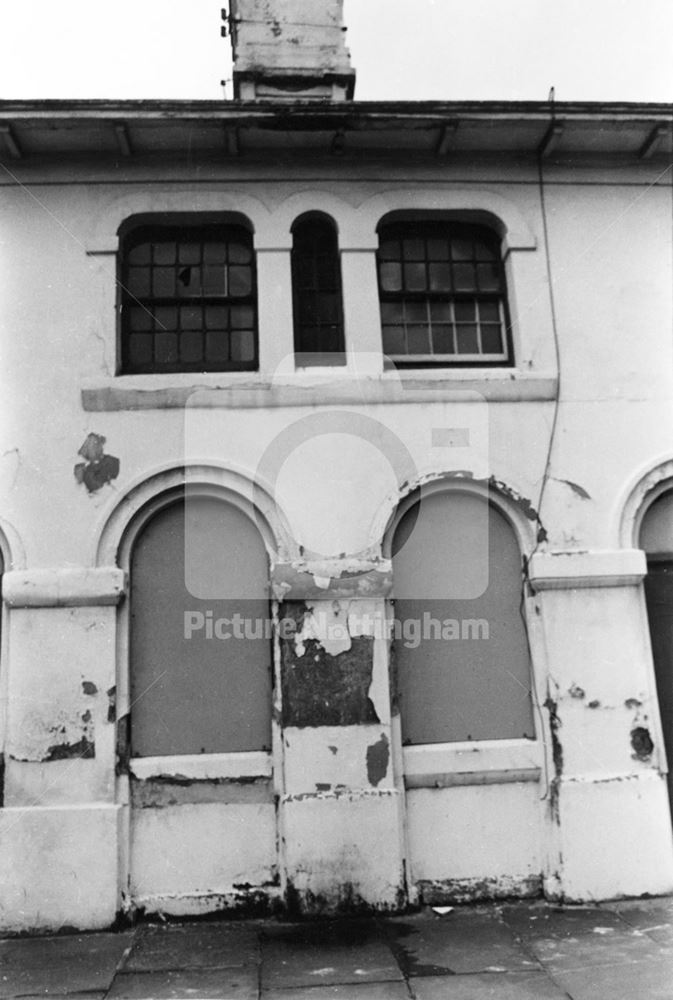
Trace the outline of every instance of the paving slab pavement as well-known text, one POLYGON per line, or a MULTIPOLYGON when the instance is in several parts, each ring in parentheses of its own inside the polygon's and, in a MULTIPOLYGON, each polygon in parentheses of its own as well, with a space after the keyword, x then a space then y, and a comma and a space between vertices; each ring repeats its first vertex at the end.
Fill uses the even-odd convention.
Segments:
POLYGON ((500 905, 456 907, 443 917, 429 909, 399 917, 294 922, 274 920, 218 920, 142 925, 120 933, 73 934, 0 940, 0 1000, 34 1000, 50 996, 78 1000, 673 1000, 673 897, 568 907, 538 901, 500 905))

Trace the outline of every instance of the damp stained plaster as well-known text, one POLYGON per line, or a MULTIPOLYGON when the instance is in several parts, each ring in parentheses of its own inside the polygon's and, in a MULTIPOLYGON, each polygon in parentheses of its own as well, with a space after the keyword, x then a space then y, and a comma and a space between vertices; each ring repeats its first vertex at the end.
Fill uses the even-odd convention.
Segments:
POLYGON ((375 638, 384 610, 382 602, 334 601, 295 602, 283 604, 279 613, 282 620, 295 619, 295 634, 282 639, 283 726, 300 726, 349 725, 384 722, 390 718, 388 684, 384 642, 375 638))

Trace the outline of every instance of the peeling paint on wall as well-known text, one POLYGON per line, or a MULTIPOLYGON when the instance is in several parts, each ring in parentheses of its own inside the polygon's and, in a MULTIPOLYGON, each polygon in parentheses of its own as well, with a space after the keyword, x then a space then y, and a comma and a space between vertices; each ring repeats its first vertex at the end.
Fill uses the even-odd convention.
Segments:
POLYGON ((108 700, 107 721, 109 723, 114 723, 116 720, 116 686, 113 686, 106 691, 108 700))
POLYGON ((585 489, 576 483, 570 480, 554 477, 549 477, 552 479, 569 487, 575 495, 584 500, 590 500, 591 496, 585 489))
POLYGON ((104 451, 105 437, 94 433, 89 433, 78 451, 78 453, 85 461, 74 466, 74 474, 77 482, 85 485, 89 493, 94 492, 118 477, 120 466, 119 459, 111 455, 106 455, 104 451))
POLYGON ((631 745, 634 751, 633 758, 643 761, 649 761, 654 750, 654 745, 649 730, 642 726, 636 726, 631 731, 630 737, 631 739, 631 745))
POLYGON ((47 754, 43 759, 46 762, 69 759, 91 759, 95 758, 95 745, 93 741, 82 735, 80 740, 74 743, 56 743, 50 747, 47 754))
POLYGON ((388 768, 390 753, 389 741, 385 734, 381 734, 380 739, 367 748, 366 759, 368 779, 371 785, 375 787, 385 778, 388 768))
POLYGON ((90 709, 85 705, 75 705, 59 710, 50 705, 34 707, 24 715, 20 731, 8 741, 8 754, 12 759, 23 762, 48 762, 66 759, 91 759, 95 757, 94 718, 90 709))
POLYGON ((562 725, 558 712, 558 706, 555 700, 548 696, 544 703, 549 713, 550 728, 552 743, 552 753, 555 775, 550 784, 550 806, 553 818, 559 823, 559 787, 563 769, 563 748, 558 736, 558 732, 562 725))
POLYGON ((133 777, 131 784, 131 803, 133 807, 145 809, 208 803, 245 804, 273 803, 273 790, 271 780, 266 776, 230 778, 194 779, 182 778, 178 775, 158 775, 142 780, 133 777))
POLYGON ((282 606, 280 618, 295 622, 295 634, 286 632, 281 637, 282 723, 284 727, 329 726, 358 725, 364 723, 376 723, 380 721, 369 695, 373 669, 373 636, 348 637, 348 647, 344 638, 340 643, 340 651, 333 653, 335 645, 325 647, 324 638, 308 637, 304 622, 313 609, 302 602, 288 602, 282 606))

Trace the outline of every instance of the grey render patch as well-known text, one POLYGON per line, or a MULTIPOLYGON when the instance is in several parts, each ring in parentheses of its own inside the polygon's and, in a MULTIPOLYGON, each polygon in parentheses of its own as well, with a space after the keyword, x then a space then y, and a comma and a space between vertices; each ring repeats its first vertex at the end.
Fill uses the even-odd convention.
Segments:
POLYGON ((387 772, 390 756, 389 741, 385 734, 381 734, 380 739, 367 747, 366 760, 368 779, 371 785, 375 787, 384 779, 387 772))

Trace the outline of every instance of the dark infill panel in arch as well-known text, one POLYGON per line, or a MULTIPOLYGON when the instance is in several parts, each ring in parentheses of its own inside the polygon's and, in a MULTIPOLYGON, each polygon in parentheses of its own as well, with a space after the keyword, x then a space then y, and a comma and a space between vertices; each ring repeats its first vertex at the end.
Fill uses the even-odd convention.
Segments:
POLYGON ((131 746, 133 756, 213 753, 271 749, 271 691, 272 665, 268 599, 237 599, 234 594, 263 594, 267 591, 268 565, 263 542, 254 524, 238 509, 214 498, 189 497, 190 588, 185 584, 185 506, 182 500, 162 510, 145 526, 133 549, 130 580, 131 628, 130 636, 131 746), (201 598, 193 594, 228 594, 227 599, 201 598))
POLYGON ((658 498, 648 509, 642 524, 640 543, 647 554, 647 576, 645 580, 645 592, 660 714, 668 766, 668 781, 669 801, 673 815, 673 584, 673 493, 669 492, 658 498))
POLYGON ((425 564, 433 574, 432 594, 441 590, 443 573, 445 598, 407 597, 394 601, 395 625, 394 651, 404 743, 413 744, 534 737, 530 658, 521 611, 521 561, 517 541, 506 519, 490 504, 484 511, 485 500, 460 494, 441 493, 428 496, 405 514, 398 525, 393 545, 393 591, 410 594, 409 580, 418 578, 425 564), (489 533, 484 547, 464 544, 484 529, 489 533), (477 581, 483 580, 481 597, 460 598, 460 593, 473 593, 477 581), (467 585, 461 589, 460 575, 464 576, 467 585))

